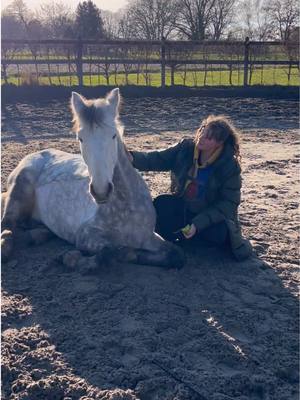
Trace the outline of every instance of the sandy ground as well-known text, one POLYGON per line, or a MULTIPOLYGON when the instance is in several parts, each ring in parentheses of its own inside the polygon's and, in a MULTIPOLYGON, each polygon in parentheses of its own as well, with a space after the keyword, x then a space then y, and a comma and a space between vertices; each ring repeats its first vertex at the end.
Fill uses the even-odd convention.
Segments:
MULTIPOLYGON (((126 142, 130 148, 147 150, 166 147, 186 135, 192 135, 200 120, 209 113, 226 113, 242 130, 243 182, 243 201, 239 210, 244 233, 252 242, 257 256, 238 264, 228 255, 213 248, 187 249, 187 265, 180 271, 130 265, 118 265, 101 269, 96 276, 82 276, 75 271, 69 272, 51 261, 69 245, 56 238, 41 246, 16 249, 13 260, 2 266, 2 398, 14 400, 128 399, 157 400, 247 400, 298 399, 298 305, 297 301, 298 253, 299 144, 297 137, 298 105, 294 101, 247 99, 129 99, 124 101, 122 117, 126 130, 126 142)), ((78 145, 70 132, 71 120, 66 104, 58 102, 33 104, 18 103, 6 105, 2 113, 2 178, 4 191, 7 177, 23 156, 38 149, 53 147, 73 152, 78 152, 78 145)), ((169 184, 168 174, 143 174, 154 195, 167 191, 169 184)))

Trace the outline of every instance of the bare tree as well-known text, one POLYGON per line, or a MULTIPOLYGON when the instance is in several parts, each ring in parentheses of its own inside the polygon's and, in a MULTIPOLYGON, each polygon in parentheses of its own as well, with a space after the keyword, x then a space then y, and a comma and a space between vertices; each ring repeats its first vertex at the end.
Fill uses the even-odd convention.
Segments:
POLYGON ((271 22, 269 16, 268 12, 266 12, 264 4, 265 4, 265 0, 261 1, 262 0, 256 0, 255 4, 254 5, 255 10, 254 10, 256 25, 256 29, 255 27, 254 34, 255 38, 260 41, 273 39, 274 35, 271 22))
POLYGON ((161 40, 162 37, 167 38, 171 37, 175 30, 175 24, 177 9, 177 0, 134 0, 129 3, 129 5, 120 23, 121 30, 128 36, 128 32, 136 38, 152 40, 161 40))
POLYGON ((176 24, 178 31, 180 35, 187 38, 191 40, 203 40, 208 34, 209 25, 211 24, 213 11, 217 0, 178 0, 178 11, 179 9, 178 19, 176 24))
POLYGON ((299 4, 297 0, 266 0, 265 10, 269 15, 270 20, 273 28, 273 32, 282 40, 285 41, 289 40, 291 35, 297 26, 299 26, 299 4))
POLYGON ((224 33, 225 30, 228 29, 233 18, 234 8, 236 0, 216 0, 212 10, 211 20, 212 36, 214 40, 219 40, 224 33))
POLYGON ((60 1, 56 2, 53 2, 42 4, 37 12, 37 17, 41 22, 44 26, 48 33, 48 36, 52 38, 61 38, 70 37, 73 35, 75 15, 74 14, 69 7, 60 1))
POLYGON ((28 26, 29 22, 33 19, 33 13, 29 10, 27 6, 23 0, 14 0, 5 10, 5 14, 12 16, 21 24, 22 24, 26 32, 28 32, 28 26))
POLYGON ((234 32, 234 36, 243 39, 247 37, 254 40, 265 40, 273 38, 272 27, 268 14, 265 8, 265 0, 241 0, 236 3, 235 8, 235 13, 236 17, 233 24, 234 32))
POLYGON ((106 10, 102 10, 101 13, 102 18, 103 22, 103 27, 105 32, 105 36, 109 39, 115 39, 119 37, 119 26, 121 18, 121 17, 120 13, 110 12, 112 11, 106 10))
POLYGON ((23 28, 24 32, 23 36, 24 38, 24 34, 29 38, 37 38, 45 37, 46 33, 43 25, 38 16, 27 7, 26 3, 22 0, 14 0, 5 10, 5 14, 14 18, 23 28))
POLYGON ((131 16, 127 8, 122 13, 119 20, 118 27, 118 36, 121 38, 125 39, 136 38, 136 30, 134 25, 132 25, 131 16))

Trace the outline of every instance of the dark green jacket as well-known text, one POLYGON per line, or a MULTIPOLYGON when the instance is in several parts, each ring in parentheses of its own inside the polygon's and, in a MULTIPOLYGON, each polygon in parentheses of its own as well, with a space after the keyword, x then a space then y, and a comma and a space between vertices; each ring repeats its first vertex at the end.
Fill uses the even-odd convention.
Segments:
MULTIPOLYGON (((229 230, 231 246, 233 253, 238 260, 246 259, 253 252, 249 241, 242 237, 240 226, 238 219, 238 207, 240 203, 241 179, 241 170, 239 165, 234 156, 234 150, 232 146, 227 143, 218 159, 213 163, 214 169, 208 180, 205 195, 205 199, 197 211, 197 215, 193 218, 193 222, 199 232, 204 229, 214 224, 225 221, 229 230)), ((132 151, 133 161, 133 166, 141 171, 171 171, 171 189, 172 193, 179 196, 183 195, 186 182, 193 163, 194 143, 193 139, 183 139, 181 142, 165 150, 149 152, 140 152, 132 151)))

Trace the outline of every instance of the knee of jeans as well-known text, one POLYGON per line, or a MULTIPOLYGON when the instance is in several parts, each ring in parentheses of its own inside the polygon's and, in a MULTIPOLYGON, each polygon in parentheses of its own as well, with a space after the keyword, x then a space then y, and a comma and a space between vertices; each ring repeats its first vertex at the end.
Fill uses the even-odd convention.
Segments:
POLYGON ((227 240, 228 236, 228 230, 226 225, 225 224, 221 224, 221 227, 220 225, 218 235, 219 243, 221 244, 225 244, 227 240))
POLYGON ((221 223, 213 225, 207 229, 205 233, 205 239, 213 243, 221 245, 226 243, 228 236, 228 231, 227 227, 225 223, 221 223))
POLYGON ((153 204, 155 208, 163 206, 168 205, 170 201, 171 198, 172 200, 172 195, 164 194, 158 196, 153 200, 153 204))
POLYGON ((153 205, 157 212, 160 209, 163 203, 159 197, 160 196, 156 197, 153 201, 153 205))
POLYGON ((160 203, 161 199, 160 201, 160 196, 157 196, 157 197, 153 199, 153 204, 154 206, 160 203))

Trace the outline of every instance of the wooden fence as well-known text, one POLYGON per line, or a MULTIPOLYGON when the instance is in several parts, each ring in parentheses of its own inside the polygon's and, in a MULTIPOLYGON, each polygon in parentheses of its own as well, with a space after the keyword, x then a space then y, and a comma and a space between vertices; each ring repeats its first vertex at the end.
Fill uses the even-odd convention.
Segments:
POLYGON ((260 42, 250 41, 247 37, 245 41, 177 41, 111 40, 98 41, 92 40, 16 40, 2 39, 1 65, 2 69, 2 82, 7 83, 13 82, 19 85, 24 83, 77 85, 108 84, 119 84, 118 79, 122 74, 123 84, 130 84, 134 75, 135 84, 153 85, 153 76, 157 80, 155 84, 162 87, 178 84, 194 86, 208 86, 210 74, 219 74, 220 87, 224 81, 223 71, 226 71, 227 85, 241 85, 245 86, 253 84, 253 76, 259 71, 263 85, 263 73, 284 69, 287 80, 287 84, 291 84, 291 77, 299 73, 299 44, 295 42, 260 42), (201 83, 199 77, 201 72, 201 83))

